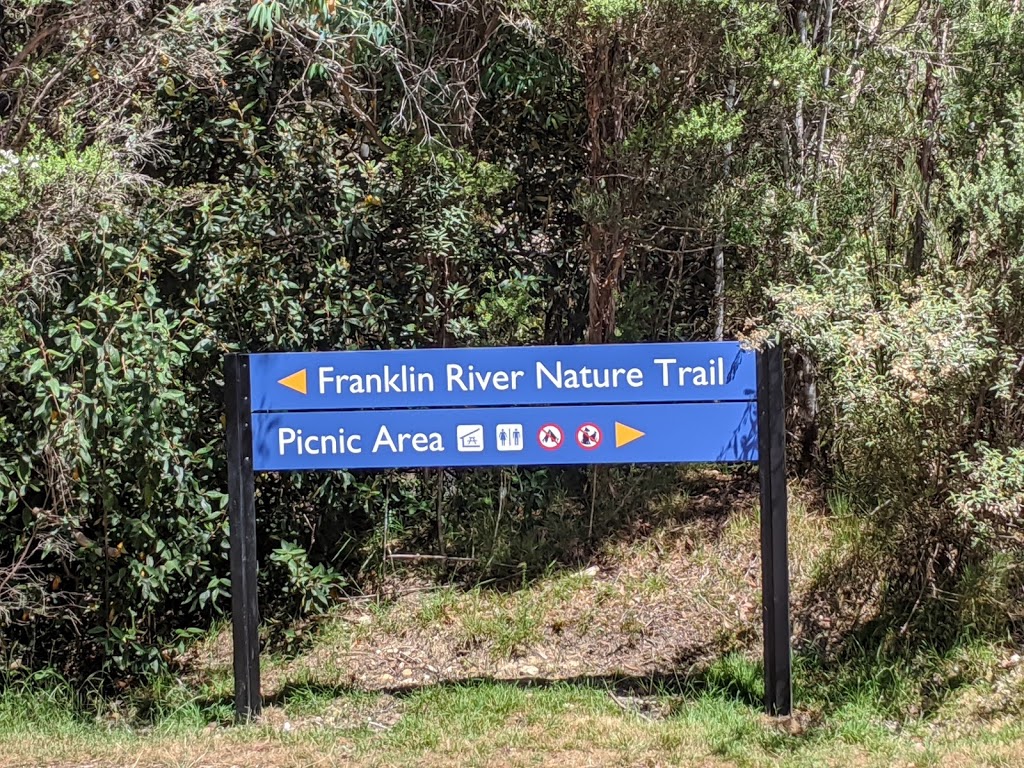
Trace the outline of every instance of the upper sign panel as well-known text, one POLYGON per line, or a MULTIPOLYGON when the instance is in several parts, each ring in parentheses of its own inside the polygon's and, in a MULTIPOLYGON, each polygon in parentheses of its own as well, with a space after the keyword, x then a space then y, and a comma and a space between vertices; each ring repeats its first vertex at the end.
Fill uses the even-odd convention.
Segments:
POLYGON ((734 342, 702 343, 631 344, 530 347, 254 354, 250 356, 252 408, 253 412, 389 409, 401 408, 680 402, 749 401, 756 399, 756 355, 734 342))

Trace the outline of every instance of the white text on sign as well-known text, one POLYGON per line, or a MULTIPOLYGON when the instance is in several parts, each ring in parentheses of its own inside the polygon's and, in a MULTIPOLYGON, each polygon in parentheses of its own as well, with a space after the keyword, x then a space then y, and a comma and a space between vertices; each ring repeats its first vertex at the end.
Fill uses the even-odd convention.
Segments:
MULTIPOLYGON (((291 454, 302 456, 358 454, 363 453, 362 434, 346 434, 343 428, 335 434, 303 434, 303 430, 284 427, 278 429, 278 455, 283 456, 291 454)), ((374 454, 379 452, 402 453, 409 449, 417 453, 444 451, 442 436, 437 432, 390 432, 387 426, 382 425, 379 429, 370 452, 374 454)))
MULTIPOLYGON (((472 365, 448 364, 445 369, 444 385, 447 392, 516 391, 528 386, 527 381, 539 392, 547 390, 638 389, 649 383, 666 388, 713 387, 725 384, 725 363, 722 357, 709 359, 706 365, 677 365, 677 358, 653 358, 648 372, 638 367, 567 367, 559 361, 552 364, 536 362, 531 376, 524 370, 480 370, 472 365)), ((359 373, 339 373, 332 365, 318 368, 317 379, 319 395, 347 395, 433 392, 438 388, 434 373, 415 370, 415 366, 405 365, 394 367, 383 365, 379 372, 359 373)))

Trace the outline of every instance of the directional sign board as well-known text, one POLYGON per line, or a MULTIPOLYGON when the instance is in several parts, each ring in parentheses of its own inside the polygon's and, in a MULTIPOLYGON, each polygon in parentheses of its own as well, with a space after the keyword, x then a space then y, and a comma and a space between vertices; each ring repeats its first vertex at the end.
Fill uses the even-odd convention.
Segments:
POLYGON ((262 413, 253 414, 253 459, 255 471, 293 470, 372 469, 395 467, 450 467, 627 463, 678 463, 708 461, 729 462, 757 460, 755 408, 752 403, 724 402, 704 404, 663 404, 449 409, 262 413))
POLYGON ((250 356, 254 470, 269 471, 521 465, 753 461, 757 459, 755 399, 756 391, 755 355, 734 343, 659 344, 265 354, 250 356))
POLYGON ((587 345, 576 346, 258 354, 250 356, 252 411, 348 410, 485 406, 752 401, 756 396, 755 355, 734 342, 696 343, 587 345))
POLYGON ((778 348, 756 354, 733 342, 254 354, 228 356, 225 369, 236 709, 240 717, 248 718, 260 712, 259 652, 254 472, 446 467, 521 466, 758 461, 761 481, 762 577, 766 706, 771 713, 788 714, 791 706, 788 571, 786 549, 785 415, 782 354, 778 348))

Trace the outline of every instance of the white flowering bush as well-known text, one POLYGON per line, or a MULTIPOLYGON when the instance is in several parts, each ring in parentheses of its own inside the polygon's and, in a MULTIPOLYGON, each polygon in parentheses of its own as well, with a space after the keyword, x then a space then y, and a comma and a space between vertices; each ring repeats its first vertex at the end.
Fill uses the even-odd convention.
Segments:
POLYGON ((913 282, 887 282, 866 266, 870 261, 854 249, 817 262, 813 279, 800 284, 777 286, 772 293, 777 313, 774 331, 813 360, 818 377, 820 435, 830 481, 865 519, 876 544, 865 557, 882 558, 866 571, 877 573, 886 616, 897 617, 904 633, 913 621, 922 622, 933 639, 943 631, 1003 631, 1022 586, 1015 575, 1024 549, 1021 515, 1024 502, 1024 451, 1014 447, 1016 422, 998 415, 1020 409, 1014 386, 1015 370, 997 321, 1005 306, 982 281, 951 266, 933 268, 913 282))
POLYGON ((956 465, 955 457, 971 445, 975 437, 976 402, 993 385, 992 366, 999 352, 987 323, 987 297, 983 292, 965 290, 957 274, 951 273, 879 293, 871 288, 866 271, 853 264, 822 272, 816 283, 781 287, 775 291, 781 333, 810 353, 826 376, 821 384, 825 438, 846 488, 870 507, 930 499, 942 491, 956 465))

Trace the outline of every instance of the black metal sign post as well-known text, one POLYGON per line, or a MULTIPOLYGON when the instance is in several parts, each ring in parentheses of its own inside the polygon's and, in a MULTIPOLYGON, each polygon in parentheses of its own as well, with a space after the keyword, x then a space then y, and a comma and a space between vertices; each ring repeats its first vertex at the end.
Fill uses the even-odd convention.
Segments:
MULTIPOLYGON (((300 417, 309 417, 311 413, 267 402, 267 382, 291 398, 308 396, 307 368, 295 360, 297 355, 230 355, 225 360, 226 440, 227 444, 233 641, 236 715, 245 722, 261 713, 259 650, 259 629, 254 471, 307 470, 322 468, 312 464, 281 467, 267 464, 265 435, 254 464, 253 432, 265 427, 269 411, 277 421, 284 411, 297 410, 300 417), (267 365, 266 358, 286 358, 283 369, 268 377, 266 369, 253 378, 250 366, 267 365), (259 404, 254 418, 253 387, 259 404)), ((785 411, 781 349, 777 347, 756 353, 756 423, 760 485, 765 704, 768 714, 787 716, 792 708, 785 446, 785 411)), ((728 419, 741 418, 742 441, 731 435, 734 421, 716 422, 730 428, 718 435, 726 444, 725 453, 712 453, 707 459, 688 455, 687 461, 753 461, 753 369, 750 353, 733 343, 737 366, 747 366, 743 375, 726 377, 723 357, 711 358, 706 368, 680 367, 680 380, 695 369, 710 377, 710 384, 734 388, 723 394, 690 401, 701 413, 729 413, 728 419)), ((646 430, 654 431, 678 424, 674 417, 639 429, 617 422, 607 440, 610 451, 638 445, 646 430)), ((319 459, 321 448, 345 446, 350 454, 326 468, 347 467, 353 456, 364 455, 352 437, 337 429, 317 443, 307 443, 306 453, 319 459)), ((482 461, 483 443, 471 443, 459 460, 466 466, 505 465, 513 454, 499 453, 492 462, 482 461)), ((632 462, 625 459, 628 454, 605 453, 601 463, 644 463, 636 456, 647 456, 649 461, 672 461, 663 451, 678 448, 678 443, 662 443, 657 453, 635 454, 632 462)), ((513 440, 517 451, 530 431, 520 423, 502 423, 494 427, 497 440, 513 440)), ((578 463, 593 463, 602 457, 590 452, 601 444, 600 429, 591 422, 586 423, 597 435, 597 445, 578 444, 578 463)), ((276 446, 278 454, 303 434, 296 421, 295 427, 281 426, 276 446)), ((465 439, 484 440, 482 424, 459 425, 465 439)), ((549 423, 548 430, 560 432, 553 448, 536 433, 541 446, 534 451, 561 449, 564 437, 559 426, 549 423)), ((661 357, 655 360, 665 386, 670 379, 668 366, 678 360, 661 357)), ((368 353, 315 353, 319 355, 343 354, 432 355, 430 351, 368 353)), ((548 413, 545 409, 514 409, 519 415, 505 419, 527 421, 524 411, 548 413)), ((674 345, 680 358, 684 347, 706 348, 701 343, 674 345)), ((487 417, 479 410, 466 419, 483 422, 487 417)), ((602 344, 605 353, 624 354, 625 344, 617 352, 602 344)), ((416 438, 425 449, 428 439, 424 433, 416 438)), ((390 378, 405 377, 405 365, 390 378)), ((347 418, 359 417, 359 410, 349 410, 347 418)), ((410 420, 423 411, 406 411, 410 420)), ((396 467, 416 466, 403 459, 396 467)), ((568 354, 581 352, 580 348, 567 347, 568 354)), ((317 388, 325 390, 321 372, 317 388)), ((629 346, 631 354, 644 345, 629 346)), ((521 352, 521 350, 489 350, 493 352, 521 352)), ((717 433, 714 427, 702 435, 717 433)), ((320 439, 306 435, 305 441, 320 439)))
POLYGON ((787 540, 788 520, 785 450, 785 412, 782 352, 779 346, 757 353, 757 394, 760 495, 765 697, 766 711, 772 715, 787 716, 791 714, 792 702, 789 584, 787 540))
POLYGON ((226 442, 227 443, 233 648, 236 716, 243 721, 260 715, 261 709, 258 625, 259 621, 254 483, 252 452, 250 374, 248 355, 229 354, 226 358, 225 370, 226 442))

